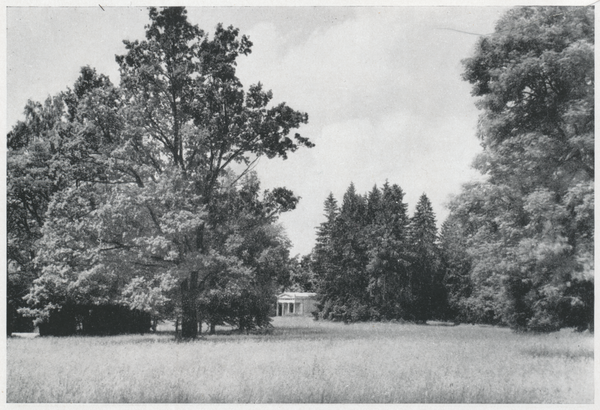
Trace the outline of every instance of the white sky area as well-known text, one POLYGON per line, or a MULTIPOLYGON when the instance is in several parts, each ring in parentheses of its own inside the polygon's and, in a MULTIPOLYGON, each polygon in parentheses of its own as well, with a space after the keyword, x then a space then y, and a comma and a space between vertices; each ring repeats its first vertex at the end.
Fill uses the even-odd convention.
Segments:
MULTIPOLYGON (((298 208, 280 218, 293 244, 292 255, 309 253, 314 245, 316 229, 323 220, 323 203, 331 191, 340 203, 351 181, 363 195, 376 184, 381 187, 386 180, 402 187, 411 216, 421 194, 426 193, 432 202, 439 225, 447 216, 446 204, 450 195, 458 193, 461 185, 478 175, 469 166, 480 148, 476 135, 478 111, 470 94, 470 85, 461 79, 461 60, 473 54, 478 35, 492 33, 496 22, 508 9, 498 7, 188 7, 188 20, 211 34, 218 22, 237 27, 254 43, 252 54, 238 59, 238 75, 246 88, 259 81, 274 94, 273 103, 285 102, 293 108, 308 113, 310 122, 296 131, 316 144, 315 148, 298 150, 285 160, 262 158, 256 168, 264 189, 285 186, 301 197, 298 208)), ((85 8, 65 7, 8 7, 6 11, 7 33, 7 129, 20 120, 27 100, 41 101, 72 86, 82 66, 89 65, 118 85, 119 77, 115 54, 124 54, 123 39, 144 39, 144 27, 149 21, 146 7, 96 7, 85 8)))

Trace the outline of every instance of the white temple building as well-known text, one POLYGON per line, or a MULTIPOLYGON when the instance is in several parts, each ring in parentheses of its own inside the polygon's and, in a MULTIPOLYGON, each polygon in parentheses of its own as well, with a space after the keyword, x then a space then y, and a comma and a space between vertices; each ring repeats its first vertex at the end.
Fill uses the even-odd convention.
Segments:
POLYGON ((316 302, 316 293, 300 292, 286 292, 279 295, 277 299, 277 305, 276 314, 277 316, 300 315, 310 315, 314 309, 316 302))

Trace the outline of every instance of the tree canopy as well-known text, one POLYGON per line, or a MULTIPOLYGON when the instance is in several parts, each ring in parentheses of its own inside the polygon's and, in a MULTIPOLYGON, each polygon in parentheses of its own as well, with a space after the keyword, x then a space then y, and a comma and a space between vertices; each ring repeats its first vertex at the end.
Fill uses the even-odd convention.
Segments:
POLYGON ((319 281, 321 297, 319 317, 343 320, 363 320, 401 318, 420 322, 434 318, 439 319, 508 325, 517 330, 550 331, 567 326, 593 330, 594 160, 594 15, 591 7, 516 7, 500 19, 493 34, 481 37, 472 56, 464 60, 464 80, 469 82, 481 113, 477 130, 484 151, 474 160, 474 167, 482 173, 481 180, 466 184, 449 204, 450 212, 438 238, 434 213, 426 196, 421 197, 413 217, 407 218, 401 190, 385 185, 383 191, 375 188, 365 196, 356 195, 353 185, 347 190, 340 208, 331 195, 325 203, 326 221, 319 227, 313 265, 319 281))
POLYGON ((473 84, 473 95, 480 97, 477 104, 482 111, 478 130, 484 151, 475 161, 475 166, 486 177, 483 182, 466 185, 451 205, 452 219, 467 237, 467 251, 471 257, 473 293, 470 298, 474 305, 486 306, 493 311, 493 317, 518 329, 551 330, 565 326, 592 327, 593 301, 594 169, 594 10, 588 7, 521 7, 509 11, 498 23, 494 34, 481 38, 473 57, 465 60, 464 79, 473 84))
MULTIPOLYGON (((299 199, 283 187, 261 193, 251 167, 260 156, 285 158, 299 147, 310 147, 314 144, 298 134, 288 138, 290 132, 308 121, 308 116, 282 103, 272 104, 272 93, 264 90, 260 83, 244 89, 235 72, 237 57, 250 55, 252 43, 235 28, 218 25, 212 37, 188 21, 185 8, 174 7, 161 9, 150 8, 145 41, 124 41, 127 53, 116 57, 122 80, 117 88, 91 68, 84 68, 73 89, 31 112, 47 114, 43 123, 33 114, 14 128, 9 138, 14 148, 8 155, 21 165, 20 151, 30 154, 36 141, 58 152, 40 163, 42 170, 55 169, 65 174, 53 173, 46 187, 35 182, 27 186, 46 192, 40 220, 36 221, 39 250, 34 259, 41 270, 29 295, 30 312, 42 319, 65 303, 124 303, 154 312, 179 289, 183 337, 196 337, 198 320, 196 302, 201 292, 229 281, 264 282, 274 274, 267 267, 272 247, 290 247, 282 234, 272 229, 279 213, 294 209, 299 199), (231 165, 242 164, 241 170, 234 174, 231 165)), ((27 204, 14 207, 33 216, 35 209, 27 204)), ((14 181, 19 169, 16 164, 9 174, 14 181)), ((254 318, 264 323, 266 312, 254 318)))
POLYGON ((427 195, 422 195, 411 218, 401 187, 387 183, 361 195, 351 183, 339 204, 331 193, 324 202, 324 221, 317 229, 316 245, 310 256, 289 258, 290 243, 277 219, 281 213, 293 210, 300 199, 284 186, 263 191, 253 169, 259 158, 281 158, 314 144, 294 131, 308 122, 308 114, 273 101, 273 94, 258 83, 245 88, 236 75, 237 60, 251 55, 253 43, 236 28, 219 24, 211 35, 189 21, 185 7, 150 8, 144 40, 124 41, 126 53, 115 57, 121 74, 118 86, 90 67, 83 67, 73 86, 41 103, 28 101, 24 116, 7 135, 8 331, 22 325, 16 311, 24 312, 65 334, 75 327, 74 315, 87 315, 96 329, 103 311, 140 319, 167 317, 182 319, 182 337, 195 338, 201 321, 212 327, 225 322, 244 329, 267 325, 272 296, 283 288, 318 291, 318 318, 347 321, 400 319, 421 322, 433 319, 506 324, 517 330, 550 331, 567 326, 593 330, 594 270, 594 15, 592 7, 516 7, 499 19, 494 33, 480 37, 472 56, 464 60, 463 79, 471 84, 480 114, 477 131, 483 150, 472 163, 483 177, 465 185, 449 204, 450 214, 438 233, 435 214, 427 195))

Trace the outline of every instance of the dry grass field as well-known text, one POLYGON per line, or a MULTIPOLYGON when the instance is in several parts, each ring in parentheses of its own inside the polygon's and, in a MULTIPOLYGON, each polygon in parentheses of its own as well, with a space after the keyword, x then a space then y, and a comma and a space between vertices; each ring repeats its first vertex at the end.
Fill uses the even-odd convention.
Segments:
POLYGON ((7 402, 109 403, 114 402, 314 403, 594 403, 593 335, 575 333, 569 330, 545 335, 516 334, 507 329, 466 325, 448 326, 376 323, 345 324, 313 321, 309 318, 275 318, 273 329, 263 334, 245 335, 220 333, 191 342, 176 342, 172 334, 134 335, 110 337, 29 338, 10 338, 7 342, 7 402))

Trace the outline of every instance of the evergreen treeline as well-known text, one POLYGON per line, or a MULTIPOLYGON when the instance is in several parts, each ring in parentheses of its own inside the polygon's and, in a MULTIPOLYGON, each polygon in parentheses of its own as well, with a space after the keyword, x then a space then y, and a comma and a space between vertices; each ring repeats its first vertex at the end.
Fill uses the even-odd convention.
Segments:
POLYGON ((412 218, 408 216, 407 204, 403 202, 404 193, 398 185, 391 185, 386 182, 380 190, 376 185, 367 195, 358 195, 353 184, 347 189, 340 207, 331 193, 324 204, 326 220, 318 229, 317 242, 313 254, 313 269, 318 281, 319 301, 315 315, 320 318, 349 322, 371 320, 407 320, 422 322, 431 319, 443 319, 447 317, 446 298, 441 275, 441 258, 437 243, 437 231, 434 212, 426 195, 422 195, 412 218))

